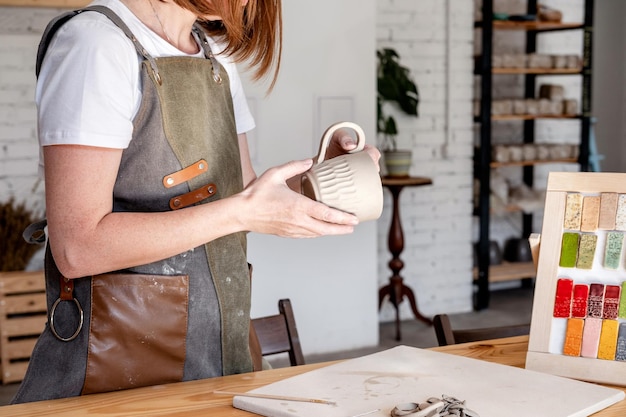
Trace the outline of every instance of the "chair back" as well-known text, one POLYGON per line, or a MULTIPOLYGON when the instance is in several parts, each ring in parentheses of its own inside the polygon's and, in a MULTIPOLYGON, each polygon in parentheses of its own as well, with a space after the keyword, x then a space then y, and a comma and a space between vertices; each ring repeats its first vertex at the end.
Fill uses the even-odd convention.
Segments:
POLYGON ((444 346, 462 343, 516 336, 523 335, 528 335, 530 331, 530 324, 524 324, 505 326, 470 329, 461 329, 453 330, 448 315, 444 314, 434 315, 433 324, 439 346, 444 346))
MULTIPOLYGON (((293 310, 289 299, 282 299, 278 301, 279 314, 275 315, 257 318, 251 320, 251 331, 256 334, 260 356, 267 356, 282 353, 288 353, 291 365, 293 366, 305 364, 297 330, 293 310)), ((254 362, 255 350, 253 337, 251 334, 251 347, 254 362)))

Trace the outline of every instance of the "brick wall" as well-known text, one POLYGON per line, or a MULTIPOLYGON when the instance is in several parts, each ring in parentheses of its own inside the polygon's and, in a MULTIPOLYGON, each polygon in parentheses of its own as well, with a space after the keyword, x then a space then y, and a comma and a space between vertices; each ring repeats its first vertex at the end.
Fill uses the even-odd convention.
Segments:
MULTIPOLYGON (((416 294, 419 309, 427 316, 440 312, 470 311, 472 290, 471 273, 472 262, 471 239, 473 128, 471 103, 473 96, 473 34, 474 6, 471 2, 460 0, 378 0, 377 47, 393 47, 400 54, 402 62, 410 68, 420 91, 421 98, 419 119, 411 118, 398 114, 399 146, 413 149, 412 175, 432 177, 433 186, 405 188, 400 197, 402 223, 404 227, 405 247, 401 257, 405 264, 401 274, 416 294)), ((390 219, 390 195, 386 194, 386 210, 379 222, 379 284, 385 285, 391 273, 387 266, 390 257, 387 247, 387 235, 390 219)), ((381 311, 381 321, 391 320, 396 312, 387 301, 381 311)), ((406 301, 401 304, 401 318, 408 319, 413 316, 406 301)))
POLYGON ((34 71, 36 50, 43 29, 47 21, 57 14, 59 10, 6 7, 0 7, 0 200, 5 201, 10 198, 15 198, 19 202, 23 201, 33 208, 43 208, 43 185, 39 180, 37 171, 38 147, 36 132, 36 110, 34 102, 35 75, 34 71))

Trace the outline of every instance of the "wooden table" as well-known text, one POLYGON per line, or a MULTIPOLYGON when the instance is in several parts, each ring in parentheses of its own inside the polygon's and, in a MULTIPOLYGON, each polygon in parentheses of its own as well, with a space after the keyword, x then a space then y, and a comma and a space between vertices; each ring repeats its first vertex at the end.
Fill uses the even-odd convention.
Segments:
MULTIPOLYGON (((302 373, 335 363, 338 361, 292 367, 210 379, 164 385, 96 395, 0 407, 0 416, 14 417, 27 416, 77 416, 84 417, 107 416, 160 416, 243 417, 256 415, 232 407, 232 397, 212 394, 213 390, 226 390, 245 392, 302 373)), ((517 337, 432 348, 438 351, 518 367, 524 366, 528 342, 528 336, 517 337)), ((599 417, 620 416, 626 415, 626 401, 622 401, 594 415, 599 417)), ((626 387, 613 387, 626 390, 626 387)))
POLYGON ((396 316, 395 320, 396 328, 396 340, 401 340, 399 306, 405 296, 409 301, 412 311, 416 318, 424 322, 429 325, 432 325, 432 320, 424 316, 418 310, 415 296, 411 288, 405 285, 400 274, 401 269, 404 267, 404 262, 399 258, 404 248, 404 236, 400 218, 399 197, 403 187, 431 185, 433 181, 429 178, 423 177, 382 177, 382 185, 388 188, 392 194, 393 200, 393 211, 392 218, 388 235, 388 247, 392 257, 388 265, 392 271, 392 275, 389 279, 389 284, 386 285, 379 289, 379 310, 386 296, 388 296, 396 311, 396 316))

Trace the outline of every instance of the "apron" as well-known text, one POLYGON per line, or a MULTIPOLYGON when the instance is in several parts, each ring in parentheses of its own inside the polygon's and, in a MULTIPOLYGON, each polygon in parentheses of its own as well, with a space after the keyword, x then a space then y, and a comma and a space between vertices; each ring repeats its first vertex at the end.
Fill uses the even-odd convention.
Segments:
MULTIPOLYGON (((66 280, 59 273, 48 245, 45 262, 48 322, 33 351, 27 372, 13 403, 26 402, 185 380, 191 380, 252 371, 249 347, 250 287, 244 232, 223 237, 189 251, 161 261, 103 275, 66 280), (166 344, 158 355, 175 364, 170 367, 146 356, 144 365, 128 359, 142 347, 149 338, 155 345, 166 344), (118 314, 120 326, 130 322, 135 328, 120 332, 113 318, 118 314), (119 287, 131 288, 121 297, 107 295, 111 287, 117 292, 119 287), (108 330, 119 340, 97 339, 108 330), (160 328, 170 321, 172 333, 162 334, 160 328), (169 367, 172 371, 161 378, 158 369, 169 367), (154 374, 145 379, 145 370, 154 374), (167 293, 162 302, 157 299, 167 293), (105 360, 95 360, 102 354, 105 360), (166 310, 166 303, 174 306, 166 310)), ((201 29, 194 25, 194 34, 202 46, 206 59, 191 57, 153 58, 146 52, 119 17, 106 7, 95 6, 63 15, 50 23, 44 33, 38 54, 37 73, 49 42, 56 30, 71 17, 86 11, 105 13, 133 42, 139 55, 144 57, 141 74, 143 92, 141 106, 135 119, 133 136, 128 149, 124 150, 114 189, 114 212, 155 212, 182 209, 191 205, 207 203, 240 192, 243 188, 240 158, 228 75, 215 58, 201 29)))

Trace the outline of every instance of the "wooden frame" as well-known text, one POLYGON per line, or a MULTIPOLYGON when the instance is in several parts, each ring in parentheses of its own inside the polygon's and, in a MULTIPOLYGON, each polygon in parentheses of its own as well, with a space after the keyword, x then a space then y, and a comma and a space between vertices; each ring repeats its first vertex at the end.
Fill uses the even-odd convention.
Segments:
MULTIPOLYGON (((614 173, 579 173, 550 173, 548 181, 544 217, 537 264, 538 266, 532 316, 529 346, 525 368, 583 380, 626 386, 626 361, 608 360, 564 355, 550 352, 555 347, 550 345, 552 332, 557 332, 556 327, 557 319, 553 318, 557 280, 561 276, 566 276, 568 270, 579 279, 587 279, 606 284, 626 281, 626 272, 624 266, 624 248, 622 248, 618 270, 607 272, 601 265, 604 255, 604 246, 598 243, 595 253, 593 266, 583 274, 573 268, 564 268, 559 265, 561 257, 561 244, 563 236, 567 194, 578 193, 584 196, 605 193, 626 194, 626 174, 614 173), (581 278, 585 273, 588 278, 581 278)), ((598 229, 595 233, 600 236, 608 231, 598 229)), ((621 323, 626 320, 618 318, 621 323)))
POLYGON ((83 0, 0 0, 0 6, 10 6, 33 7, 58 8, 63 8, 74 9, 84 7, 89 3, 89 1, 83 0))

